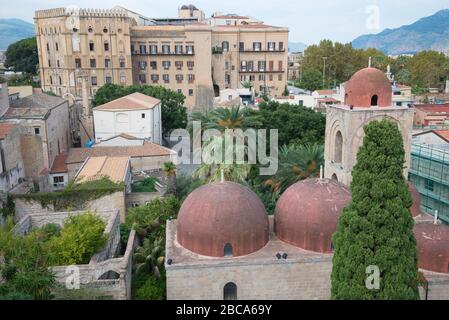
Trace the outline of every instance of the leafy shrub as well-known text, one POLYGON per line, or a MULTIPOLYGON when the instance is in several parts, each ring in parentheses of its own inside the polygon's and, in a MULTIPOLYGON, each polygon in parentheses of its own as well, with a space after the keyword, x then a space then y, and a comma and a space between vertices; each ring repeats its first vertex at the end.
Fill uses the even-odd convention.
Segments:
MULTIPOLYGON (((157 198, 147 204, 134 208, 130 209, 126 217, 125 226, 130 229, 131 228, 135 229, 138 235, 143 238, 150 235, 154 239, 161 236, 165 237, 165 224, 166 220, 176 218, 178 212, 180 207, 180 201, 174 197, 169 197, 167 198, 157 198)), ((122 238, 125 243, 128 238, 122 238)))
POLYGON ((48 269, 49 264, 47 260, 48 254, 48 249, 40 239, 40 235, 34 232, 26 236, 20 236, 15 234, 12 229, 13 225, 10 221, 5 225, 0 227, 0 251, 3 258, 4 262, 0 267, 0 273, 4 280, 0 285, 0 300, 15 300, 36 299, 43 300, 52 298, 51 291, 55 282, 54 276, 48 269))
POLYGON ((60 236, 61 231, 61 227, 57 224, 48 224, 38 230, 36 231, 39 232, 43 236, 43 240, 44 242, 49 240, 53 237, 57 237, 60 236))
POLYGON ((134 300, 164 300, 166 297, 166 292, 165 277, 160 278, 160 279, 154 276, 144 275, 140 276, 133 277, 133 287, 135 288, 134 295, 134 300))
POLYGON ((93 255, 104 247, 107 238, 104 234, 105 224, 101 218, 94 214, 88 213, 81 215, 68 217, 64 222, 64 226, 59 237, 53 237, 47 242, 50 249, 50 261, 52 265, 62 265, 83 264, 87 264, 93 255))
POLYGON ((157 179, 154 177, 150 177, 141 181, 137 181, 132 184, 132 192, 156 192, 155 184, 156 184, 157 179))

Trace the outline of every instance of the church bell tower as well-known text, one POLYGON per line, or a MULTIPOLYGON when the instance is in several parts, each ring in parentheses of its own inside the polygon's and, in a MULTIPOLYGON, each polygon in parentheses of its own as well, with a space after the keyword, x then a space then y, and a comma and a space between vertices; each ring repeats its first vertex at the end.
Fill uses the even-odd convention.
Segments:
POLYGON ((325 178, 334 179, 349 187, 352 180, 352 169, 356 163, 358 151, 363 142, 365 125, 374 120, 389 119, 397 124, 402 134, 406 160, 404 174, 407 175, 410 162, 410 155, 414 110, 406 106, 392 106, 392 90, 390 81, 384 73, 376 68, 369 67, 359 71, 346 83, 344 103, 340 105, 332 105, 327 108, 326 117, 325 148, 325 178))

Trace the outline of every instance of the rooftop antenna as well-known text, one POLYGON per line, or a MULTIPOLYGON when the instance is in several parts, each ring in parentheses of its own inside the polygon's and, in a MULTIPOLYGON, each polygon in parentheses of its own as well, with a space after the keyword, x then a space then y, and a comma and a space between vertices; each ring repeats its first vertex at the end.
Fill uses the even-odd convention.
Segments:
POLYGON ((438 210, 435 210, 434 219, 434 223, 435 225, 438 224, 438 210))
POLYGON ((224 183, 225 181, 223 168, 221 171, 221 183, 224 183))
POLYGON ((372 62, 372 57, 369 57, 369 60, 368 67, 371 68, 372 62))
POLYGON ((324 175, 323 166, 322 164, 320 167, 320 179, 324 179, 324 175))

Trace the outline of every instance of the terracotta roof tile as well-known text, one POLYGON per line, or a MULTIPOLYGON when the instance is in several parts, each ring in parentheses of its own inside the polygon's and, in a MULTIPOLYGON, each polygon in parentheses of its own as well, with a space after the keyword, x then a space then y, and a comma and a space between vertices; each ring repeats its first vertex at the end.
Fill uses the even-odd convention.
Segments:
POLYGON ((120 98, 94 108, 94 110, 98 111, 117 110, 136 110, 151 109, 158 105, 161 101, 158 99, 137 92, 121 98, 120 98))
POLYGON ((106 156, 113 157, 128 156, 132 158, 135 157, 147 157, 164 156, 168 156, 174 153, 174 151, 156 144, 147 141, 146 140, 142 146, 134 146, 112 147, 105 147, 83 148, 74 148, 70 150, 66 163, 68 164, 73 163, 77 163, 82 162, 89 157, 97 157, 106 156))
POLYGON ((0 140, 2 140, 6 138, 6 137, 16 125, 17 124, 11 123, 0 123, 0 140))
POLYGON ((248 19, 250 18, 246 16, 232 15, 218 15, 220 16, 215 16, 212 18, 217 19, 248 19))
POLYGON ((4 119, 27 118, 42 118, 46 116, 52 108, 54 108, 66 102, 67 101, 59 97, 55 97, 44 93, 34 93, 33 95, 20 99, 12 101, 10 107, 7 111, 3 117, 4 119))
POLYGON ((414 107, 424 112, 429 114, 440 113, 445 113, 449 115, 449 103, 445 103, 447 104, 415 104, 414 107))
POLYGON ((329 95, 336 94, 336 91, 334 90, 316 90, 316 92, 320 95, 329 95))
POLYGON ((109 177, 112 181, 119 182, 123 182, 126 175, 126 171, 128 166, 129 157, 92 157, 87 159, 77 176, 76 181, 80 183, 83 182, 96 180, 104 176, 109 177))
POLYGON ((63 153, 56 156, 53 162, 50 173, 52 174, 59 173, 64 173, 68 171, 66 164, 67 156, 68 156, 67 153, 63 153))

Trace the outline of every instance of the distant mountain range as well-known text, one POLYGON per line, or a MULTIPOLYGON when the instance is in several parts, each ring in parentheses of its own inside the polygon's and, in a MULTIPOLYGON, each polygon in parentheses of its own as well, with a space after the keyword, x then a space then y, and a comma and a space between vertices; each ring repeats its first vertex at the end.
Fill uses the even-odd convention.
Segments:
POLYGON ((31 37, 35 35, 35 30, 34 25, 28 22, 18 19, 0 19, 0 50, 6 50, 9 45, 19 40, 31 37))
POLYGON ((303 52, 307 47, 307 45, 303 43, 299 42, 289 42, 289 52, 303 52))
POLYGON ((358 48, 375 48, 389 55, 410 54, 425 50, 434 50, 443 52, 449 50, 449 8, 438 12, 431 16, 423 18, 412 24, 403 26, 395 29, 386 29, 379 34, 364 35, 357 38, 352 42, 353 47, 358 48))

